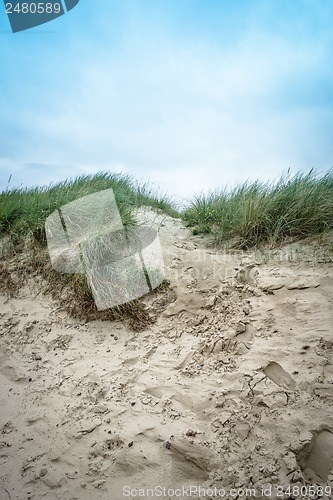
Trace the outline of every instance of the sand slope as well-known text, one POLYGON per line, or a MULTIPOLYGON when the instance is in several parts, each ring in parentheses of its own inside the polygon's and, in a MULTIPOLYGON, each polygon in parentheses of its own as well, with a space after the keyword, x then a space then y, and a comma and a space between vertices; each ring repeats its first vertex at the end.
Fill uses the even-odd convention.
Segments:
MULTIPOLYGON (((122 323, 100 322, 79 323, 65 316, 48 297, 38 296, 28 283, 16 298, 1 297, 0 356, 0 499, 116 500, 125 498, 123 487, 139 488, 195 486, 225 488, 225 498, 237 498, 226 493, 231 488, 255 488, 257 498, 276 498, 276 486, 323 484, 333 486, 332 463, 333 437, 333 338, 332 334, 333 264, 312 258, 307 261, 293 248, 274 256, 245 253, 229 254, 205 247, 199 237, 193 237, 180 221, 149 212, 138 214, 159 229, 168 274, 174 293, 172 302, 163 303, 163 297, 145 297, 147 308, 158 311, 156 323, 141 333, 130 331, 122 323), (265 497, 261 491, 273 486, 272 493, 265 497)), ((208 498, 194 492, 192 498, 208 498)), ((176 498, 171 491, 163 498, 176 498)))

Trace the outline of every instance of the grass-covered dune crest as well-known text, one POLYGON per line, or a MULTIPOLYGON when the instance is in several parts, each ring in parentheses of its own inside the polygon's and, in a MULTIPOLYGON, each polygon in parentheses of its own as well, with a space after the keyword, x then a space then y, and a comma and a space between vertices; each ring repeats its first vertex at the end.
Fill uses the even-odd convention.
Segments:
MULTIPOLYGON (((333 227, 333 170, 321 176, 312 171, 307 174, 285 175, 276 182, 246 182, 230 190, 224 189, 196 197, 180 213, 175 203, 165 195, 160 195, 146 183, 138 183, 128 176, 106 172, 71 179, 46 187, 7 189, 0 194, 0 290, 15 294, 30 278, 53 296, 63 309, 74 317, 109 319, 119 318, 129 322, 134 329, 144 328, 152 319, 145 306, 140 300, 135 300, 115 308, 102 311, 97 311, 85 274, 61 274, 52 268, 46 246, 45 221, 50 214, 68 203, 88 195, 112 188, 117 204, 123 225, 128 228, 136 225, 136 214, 138 207, 151 207, 173 217, 181 217, 194 233, 209 233, 217 246, 227 242, 226 247, 250 248, 259 245, 277 246, 288 242, 319 235, 331 234, 333 227)), ((168 287, 166 282, 156 291, 165 295, 165 303, 170 300, 168 287)))
POLYGON ((242 248, 248 248, 260 244, 278 245, 287 239, 300 239, 317 235, 333 229, 333 169, 321 176, 316 174, 313 170, 306 174, 298 173, 292 176, 284 174, 277 182, 245 182, 230 190, 224 189, 195 197, 182 214, 188 226, 192 227, 194 233, 212 233, 215 243, 220 244, 227 240, 233 240, 235 246, 242 248))
POLYGON ((53 211, 70 202, 87 195, 112 188, 124 226, 135 225, 135 220, 133 213, 133 209, 146 205, 159 209, 172 216, 180 216, 173 202, 169 200, 167 196, 158 194, 148 183, 139 183, 133 180, 130 176, 117 173, 102 172, 92 175, 84 175, 48 186, 30 188, 8 189, 0 193, 0 235, 8 234, 15 243, 19 243, 31 236, 38 241, 45 242, 45 234, 44 227, 46 219, 53 211))
MULTIPOLYGON (((85 274, 61 274, 52 268, 46 244, 45 223, 48 216, 56 210, 77 199, 112 188, 123 226, 127 228, 137 225, 135 210, 146 205, 174 217, 180 217, 175 204, 166 195, 161 195, 147 183, 138 183, 129 176, 116 173, 103 172, 96 174, 77 177, 49 186, 31 188, 7 189, 0 194, 0 290, 14 295, 29 278, 33 278, 34 282, 41 282, 41 287, 53 297, 70 315, 87 319, 123 319, 134 329, 140 329, 151 321, 151 316, 139 300, 133 300, 125 304, 103 311, 97 311, 92 292, 88 284, 85 274)), ((156 292, 167 293, 166 283, 162 283, 156 292)))

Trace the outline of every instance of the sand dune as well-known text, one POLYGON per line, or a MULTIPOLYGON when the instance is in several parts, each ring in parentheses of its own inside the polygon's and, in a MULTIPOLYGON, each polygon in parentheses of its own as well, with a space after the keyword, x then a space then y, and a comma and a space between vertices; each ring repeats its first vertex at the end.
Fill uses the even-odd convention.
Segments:
POLYGON ((148 308, 157 313, 157 321, 143 332, 133 332, 121 323, 95 321, 84 323, 66 317, 47 296, 38 295, 30 282, 23 285, 18 297, 1 296, 0 357, 0 499, 118 500, 132 497, 138 489, 166 487, 164 498, 177 498, 172 489, 192 486, 193 498, 206 498, 198 488, 226 490, 224 498, 235 498, 228 490, 252 488, 258 498, 277 498, 278 489, 313 484, 327 486, 325 498, 333 498, 332 450, 333 442, 333 339, 332 335, 333 263, 303 258, 311 253, 304 248, 299 252, 284 249, 284 255, 292 255, 291 260, 251 253, 228 253, 205 246, 202 238, 192 236, 180 221, 148 211, 138 213, 142 219, 158 228, 169 280, 174 291, 164 303, 157 295, 143 298, 148 308))

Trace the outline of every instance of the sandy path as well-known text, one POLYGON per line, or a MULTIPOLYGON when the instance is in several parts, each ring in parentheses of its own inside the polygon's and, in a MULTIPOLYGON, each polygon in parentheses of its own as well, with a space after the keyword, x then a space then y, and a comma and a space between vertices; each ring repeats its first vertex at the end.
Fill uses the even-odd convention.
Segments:
MULTIPOLYGON (((0 354, 0 499, 118 500, 135 497, 128 489, 164 487, 170 490, 163 498, 186 498, 172 493, 172 489, 192 486, 192 498, 209 498, 194 487, 225 489, 224 499, 237 498, 230 488, 243 492, 246 487, 255 490, 257 498, 278 498, 278 488, 319 483, 332 488, 332 493, 321 498, 333 498, 332 452, 333 446, 333 342, 332 331, 333 265, 328 263, 278 262, 258 263, 258 255, 227 254, 205 248, 198 237, 193 238, 180 222, 167 217, 153 216, 150 212, 145 216, 159 228, 168 275, 177 298, 160 313, 154 325, 140 333, 129 331, 122 323, 100 322, 78 323, 59 312, 47 297, 33 297, 29 286, 23 287, 17 298, 1 297, 0 354)), ((145 298, 148 307, 155 308, 158 298, 145 298)))

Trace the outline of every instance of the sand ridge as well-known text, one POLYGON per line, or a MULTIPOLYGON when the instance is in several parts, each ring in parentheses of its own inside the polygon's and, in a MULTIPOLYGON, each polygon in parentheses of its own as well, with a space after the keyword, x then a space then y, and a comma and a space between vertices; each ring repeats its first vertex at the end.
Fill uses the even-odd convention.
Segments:
POLYGON ((192 236, 180 221, 148 210, 137 213, 141 221, 158 229, 163 249, 167 275, 173 291, 170 300, 159 303, 159 297, 149 295, 144 298, 147 308, 156 311, 157 321, 142 332, 133 332, 120 322, 79 322, 65 316, 48 297, 37 295, 28 283, 15 298, 1 297, 0 352, 0 499, 119 500, 125 498, 123 487, 140 488, 195 486, 223 489, 253 487, 258 493, 267 485, 302 485, 318 483, 333 486, 332 463, 333 401, 332 329, 333 263, 261 259, 254 253, 228 252, 205 246, 201 238, 192 236))

